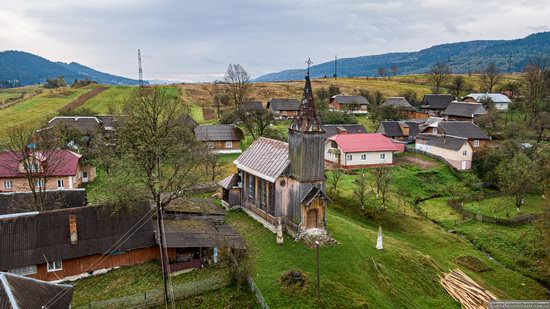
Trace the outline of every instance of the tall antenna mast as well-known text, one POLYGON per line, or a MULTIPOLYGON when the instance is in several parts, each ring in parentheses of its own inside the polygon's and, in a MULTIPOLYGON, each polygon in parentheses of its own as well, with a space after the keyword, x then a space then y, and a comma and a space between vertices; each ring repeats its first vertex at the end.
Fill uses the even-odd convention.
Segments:
POLYGON ((143 87, 144 86, 143 81, 143 76, 141 60, 141 56, 140 49, 138 49, 138 59, 139 77, 139 87, 143 87))
POLYGON ((334 68, 334 78, 336 81, 337 77, 337 55, 335 55, 334 68))

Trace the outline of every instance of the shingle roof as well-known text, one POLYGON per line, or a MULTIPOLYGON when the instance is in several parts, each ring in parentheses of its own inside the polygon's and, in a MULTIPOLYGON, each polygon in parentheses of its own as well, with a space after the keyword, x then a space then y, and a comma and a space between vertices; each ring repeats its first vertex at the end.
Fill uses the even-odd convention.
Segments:
POLYGON ((9 273, 0 272, 0 308, 43 308, 44 305, 48 304, 47 308, 56 309, 66 309, 70 308, 73 294, 73 286, 65 284, 57 284, 43 281, 32 278, 17 275, 9 273))
POLYGON ((421 138, 427 140, 427 144, 436 147, 448 149, 452 150, 457 151, 467 142, 466 138, 455 137, 422 133, 417 135, 417 140, 421 138))
POLYGON ((413 111, 417 110, 403 97, 390 97, 380 106, 393 106, 399 109, 400 110, 413 111))
POLYGON ((271 109, 275 111, 299 111, 301 102, 300 101, 296 99, 277 98, 273 98, 269 100, 267 105, 268 109, 271 109))
POLYGON ((325 128, 325 138, 338 134, 338 130, 345 130, 349 133, 351 134, 356 133, 366 133, 366 130, 363 125, 359 124, 331 124, 322 126, 325 128))
POLYGON ((248 149, 243 152, 234 162, 238 169, 244 170, 246 172, 267 180, 273 182, 280 176, 289 165, 290 161, 288 157, 288 143, 262 137, 253 142, 248 149))
MULTIPOLYGON (((402 137, 404 136, 400 126, 400 124, 404 126, 409 128, 409 136, 416 136, 419 132, 419 123, 412 121, 382 121, 380 125, 382 127, 384 135, 390 137, 402 137)), ((378 132, 381 133, 383 132, 378 132)))
POLYGON ((95 132, 103 129, 103 122, 96 117, 92 116, 57 116, 48 121, 48 126, 53 126, 62 124, 71 126, 76 128, 84 133, 89 132, 95 132))
POLYGON ((454 96, 450 95, 440 94, 426 94, 424 96, 421 104, 426 107, 430 108, 431 109, 444 109, 454 100, 454 96))
POLYGON ((218 185, 227 190, 232 188, 238 184, 239 178, 238 174, 234 173, 232 174, 219 182, 218 181, 218 185))
POLYGON ((255 111, 262 110, 264 109, 260 101, 246 101, 241 103, 240 108, 244 111, 255 111))
POLYGON ((490 139, 488 135, 487 135, 475 124, 471 122, 467 121, 451 121, 447 122, 440 122, 437 127, 444 133, 448 135, 465 138, 472 139, 476 139, 483 140, 490 139))
POLYGON ((368 100, 365 97, 357 95, 335 95, 330 98, 341 104, 370 104, 368 100))
MULTIPOLYGON (((184 220, 165 220, 164 222, 166 245, 169 248, 212 247, 221 246, 220 242, 227 243, 232 247, 243 247, 244 243, 242 239, 238 233, 234 231, 232 227, 226 224, 216 224, 203 220, 197 220, 188 219, 184 220)), ((155 236, 157 243, 159 243, 159 238, 155 236)))
POLYGON ((337 143, 339 148, 345 153, 362 152, 392 151, 398 151, 397 147, 390 139, 383 135, 378 133, 361 133, 357 134, 341 134, 333 136, 328 139, 337 143))
POLYGON ((202 141, 239 141, 243 139, 244 135, 242 130, 236 126, 231 124, 226 125, 224 124, 220 124, 218 125, 201 125, 194 129, 197 140, 202 141))
POLYGON ((328 197, 325 193, 321 188, 313 187, 312 187, 309 192, 305 195, 301 202, 307 205, 309 205, 317 196, 321 195, 323 199, 328 200, 330 199, 328 197))
POLYGON ((91 206, 48 211, 35 214, 23 214, 13 217, 0 219, 0 269, 5 270, 32 265, 45 264, 45 258, 49 261, 56 261, 106 253, 133 227, 135 232, 126 242, 120 244, 117 250, 123 251, 140 248, 155 246, 152 217, 148 203, 131 207, 114 209, 110 206, 91 206), (70 214, 76 216, 77 235, 78 239, 77 244, 71 244, 68 234, 70 214))
MULTIPOLYGON (((66 208, 81 207, 86 205, 86 193, 85 189, 70 189, 68 190, 53 190, 44 192, 45 200, 45 210, 63 209, 66 208)), ((33 206, 33 192, 10 192, 8 193, 0 193, 0 215, 27 212, 36 210, 33 206)))
MULTIPOLYGON (((50 176, 73 176, 77 173, 79 161, 82 156, 81 155, 68 150, 53 150, 40 153, 36 153, 34 154, 38 160, 42 161, 42 157, 50 162, 50 176)), ((19 172, 19 164, 24 158, 18 153, 10 151, 5 151, 0 154, 0 178, 17 178, 24 177, 24 173, 19 172)))
POLYGON ((472 93, 468 95, 463 98, 468 98, 468 97, 472 98, 478 102, 479 102, 485 98, 489 98, 495 103, 511 103, 511 101, 508 96, 498 93, 472 93))
POLYGON ((472 115, 479 115, 487 113, 484 107, 479 103, 471 103, 453 102, 441 113, 444 115, 456 116, 467 117, 472 117, 472 115))
POLYGON ((225 215, 222 209, 213 203, 212 199, 204 198, 178 198, 171 201, 164 209, 168 212, 180 213, 195 214, 202 214, 221 215, 225 215))

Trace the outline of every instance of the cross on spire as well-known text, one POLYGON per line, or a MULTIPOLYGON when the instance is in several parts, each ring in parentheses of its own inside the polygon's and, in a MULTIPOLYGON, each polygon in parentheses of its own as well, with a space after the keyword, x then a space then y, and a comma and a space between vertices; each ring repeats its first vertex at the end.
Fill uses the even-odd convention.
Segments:
POLYGON ((311 60, 308 56, 308 60, 305 62, 307 65, 307 76, 311 75, 310 74, 310 67, 312 63, 313 65, 313 61, 311 61, 311 60))

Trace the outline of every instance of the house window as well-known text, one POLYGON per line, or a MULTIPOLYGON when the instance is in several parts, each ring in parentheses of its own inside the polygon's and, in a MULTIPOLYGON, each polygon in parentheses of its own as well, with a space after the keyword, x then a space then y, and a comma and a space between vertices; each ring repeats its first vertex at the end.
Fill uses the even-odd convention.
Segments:
POLYGON ((12 182, 11 180, 7 180, 3 182, 3 188, 6 189, 12 189, 12 182))
POLYGON ((437 134, 438 130, 437 132, 437 128, 432 128, 432 133, 437 134))
POLYGON ((353 158, 351 154, 347 154, 346 156, 346 160, 348 161, 352 161, 353 158))
POLYGON ((35 180, 34 183, 35 187, 38 188, 44 188, 44 180, 35 180))
POLYGON ((361 159, 362 161, 366 161, 367 159, 367 155, 365 154, 361 154, 361 159))
POLYGON ((63 189, 64 187, 64 180, 62 179, 58 179, 57 182, 57 188, 59 189, 63 189))
POLYGON ((225 147, 228 148, 232 148, 233 146, 232 141, 226 141, 225 143, 225 147))
POLYGON ((36 265, 33 265, 29 266, 16 268, 9 270, 9 272, 15 274, 23 276, 35 274, 37 273, 37 267, 36 265))
POLYGON ((467 156, 467 150, 464 150, 463 152, 463 156, 467 156))
POLYGON ((209 149, 213 149, 214 147, 214 143, 212 142, 207 142, 207 148, 209 149))
POLYGON ((379 156, 380 160, 384 161, 386 158, 386 154, 385 153, 381 153, 379 156))
POLYGON ((253 180, 255 180, 254 176, 250 175, 248 175, 247 184, 248 198, 250 202, 254 202, 255 181, 253 180))
POLYGON ((37 163, 31 163, 29 167, 30 172, 33 173, 37 172, 39 171, 39 167, 37 163))
POLYGON ((360 109, 361 107, 361 110, 367 110, 367 105, 363 105, 365 104, 361 105, 360 109))
POLYGON ((62 261, 52 261, 47 263, 47 270, 48 272, 52 272, 62 270, 62 261))
POLYGON ((474 147, 479 147, 480 143, 479 140, 474 140, 473 143, 474 147))
POLYGON ((285 116, 287 116, 287 111, 282 111, 282 115, 285 116))

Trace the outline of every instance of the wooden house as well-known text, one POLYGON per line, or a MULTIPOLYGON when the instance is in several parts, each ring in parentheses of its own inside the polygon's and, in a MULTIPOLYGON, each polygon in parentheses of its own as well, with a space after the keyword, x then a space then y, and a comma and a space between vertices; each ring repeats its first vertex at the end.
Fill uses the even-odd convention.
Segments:
POLYGON ((244 137, 243 131, 238 127, 232 124, 219 124, 217 125, 201 125, 195 128, 194 130, 197 140, 198 140, 206 144, 207 148, 212 152, 222 154, 237 153, 241 153, 240 144, 244 137))
POLYGON ((473 122, 474 118, 475 118, 481 115, 488 114, 482 104, 478 103, 464 102, 451 102, 447 107, 441 114, 446 120, 467 121, 473 122))
POLYGON ((464 102, 477 103, 481 103, 485 100, 490 100, 494 103, 497 110, 504 111, 508 110, 509 106, 512 102, 508 96, 503 94, 497 93, 471 93, 466 96, 461 100, 464 102))
POLYGON ((466 138, 449 136, 437 134, 433 134, 419 133, 416 140, 415 149, 440 157, 446 161, 457 170, 469 170, 471 167, 473 150, 466 138))
POLYGON ((387 137, 395 140, 404 141, 414 141, 414 140, 419 132, 419 122, 411 121, 382 121, 378 127, 376 132, 381 134, 387 137))
POLYGON ((330 98, 329 103, 329 110, 336 111, 346 111, 351 112, 355 114, 368 114, 368 105, 370 104, 366 98, 362 96, 356 95, 335 95, 330 98))
POLYGON ((425 127, 422 133, 426 133, 450 136, 455 137, 466 138, 472 149, 474 151, 485 148, 486 142, 490 140, 490 137, 486 134, 475 124, 471 122, 467 121, 440 121, 435 126, 425 127))
POLYGON ((446 94, 425 94, 420 106, 420 111, 423 112, 428 113, 429 116, 434 116, 439 117, 441 113, 445 110, 450 103, 455 100, 454 96, 446 94))
POLYGON ((326 233, 326 222, 325 218, 326 204, 324 166, 323 154, 325 134, 321 121, 315 110, 310 79, 307 75, 304 90, 304 97, 298 114, 294 117, 289 129, 289 143, 262 137, 253 142, 248 149, 234 161, 238 170, 238 175, 242 185, 240 190, 241 196, 241 206, 254 218, 263 223, 274 231, 279 221, 287 232, 296 236, 306 233, 313 232, 326 233))
POLYGON ((93 166, 84 162, 81 155, 68 150, 53 150, 53 151, 30 153, 27 158, 22 157, 21 154, 13 151, 7 151, 0 153, 0 192, 26 192, 31 191, 28 180, 26 176, 31 167, 25 169, 24 164, 32 164, 34 178, 36 179, 34 184, 37 190, 58 190, 78 188, 82 184, 94 181, 96 174, 96 168, 93 166), (44 184, 45 178, 50 179, 44 184))
POLYGON ((300 109, 301 104, 299 100, 295 99, 279 98, 270 98, 267 104, 267 109, 273 112, 276 118, 284 119, 291 118, 297 115, 300 109))
POLYGON ((245 101, 240 104, 239 109, 246 113, 252 113, 265 110, 261 102, 257 101, 245 101))
POLYGON ((415 107, 414 107, 403 97, 390 97, 380 106, 384 107, 388 107, 386 106, 392 107, 399 111, 402 119, 426 119, 430 116, 424 112, 418 112, 415 107))
POLYGON ((336 164, 340 167, 348 169, 353 169, 389 165, 393 164, 393 153, 400 151, 399 146, 383 135, 378 133, 361 133, 357 134, 341 134, 335 135, 327 139, 325 143, 325 161, 329 164, 336 164))

